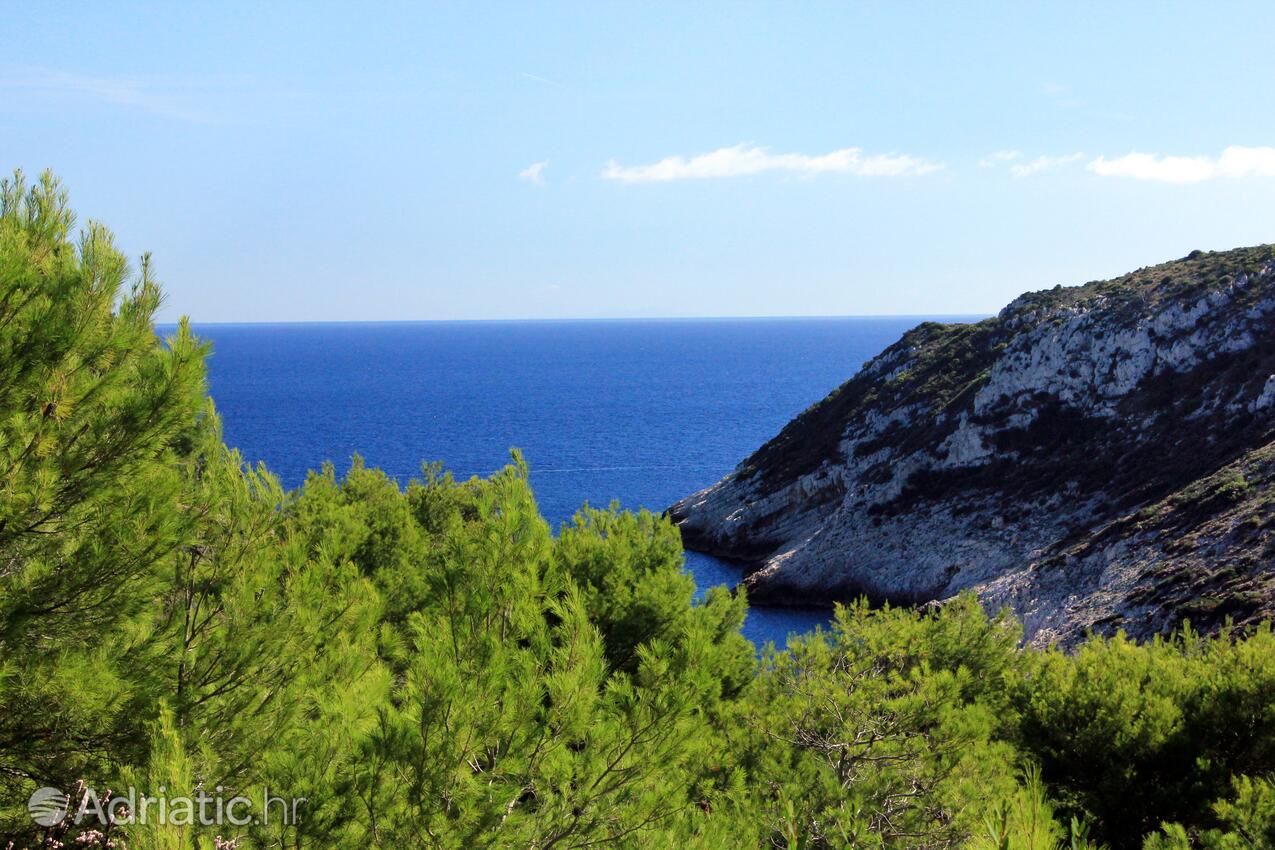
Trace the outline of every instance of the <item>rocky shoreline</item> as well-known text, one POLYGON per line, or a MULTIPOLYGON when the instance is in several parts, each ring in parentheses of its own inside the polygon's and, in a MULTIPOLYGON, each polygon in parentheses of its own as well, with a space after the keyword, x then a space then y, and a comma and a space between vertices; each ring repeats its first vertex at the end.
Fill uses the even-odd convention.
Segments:
POLYGON ((1034 643, 1073 643, 1089 631, 1150 637, 1188 620, 1204 630, 1260 619, 1275 609, 1275 523, 1270 482, 1275 454, 1275 246, 1200 253, 1107 281, 1024 294, 991 319, 968 324, 923 323, 864 366, 857 375, 797 418, 720 482, 670 507, 688 548, 746 562, 750 569, 744 583, 757 603, 812 605, 859 596, 902 604, 928 604, 971 589, 991 608, 1010 606, 1034 643))

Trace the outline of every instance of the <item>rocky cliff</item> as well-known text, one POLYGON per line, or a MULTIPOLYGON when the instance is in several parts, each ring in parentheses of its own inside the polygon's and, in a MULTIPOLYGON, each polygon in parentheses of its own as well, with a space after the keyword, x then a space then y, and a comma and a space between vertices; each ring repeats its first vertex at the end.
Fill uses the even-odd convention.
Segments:
POLYGON ((1090 630, 1146 636, 1171 629, 1185 619, 1207 630, 1230 618, 1241 625, 1275 611, 1275 245, 1185 257, 1112 280, 1024 294, 993 318, 970 324, 925 323, 911 330, 832 394, 800 415, 721 481, 670 508, 689 548, 743 560, 751 567, 744 583, 756 603, 820 603, 862 594, 879 601, 915 604, 941 600, 971 588, 991 607, 1010 605, 1034 642, 1073 642, 1090 630))

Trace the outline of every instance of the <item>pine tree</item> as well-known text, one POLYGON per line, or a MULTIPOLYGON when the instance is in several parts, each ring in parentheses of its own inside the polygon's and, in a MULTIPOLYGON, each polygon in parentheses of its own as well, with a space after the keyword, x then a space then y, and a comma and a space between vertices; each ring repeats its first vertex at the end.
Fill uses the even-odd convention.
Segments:
POLYGON ((0 798, 8 805, 39 784, 67 787, 125 741, 119 715, 129 691, 120 674, 129 645, 119 630, 151 604, 159 565, 178 549, 191 519, 178 500, 182 480, 177 460, 186 453, 204 396, 203 348, 184 323, 167 342, 156 338, 152 319, 161 297, 146 258, 135 275, 103 226, 91 222, 76 238, 66 195, 48 172, 30 187, 19 173, 0 183, 0 798))

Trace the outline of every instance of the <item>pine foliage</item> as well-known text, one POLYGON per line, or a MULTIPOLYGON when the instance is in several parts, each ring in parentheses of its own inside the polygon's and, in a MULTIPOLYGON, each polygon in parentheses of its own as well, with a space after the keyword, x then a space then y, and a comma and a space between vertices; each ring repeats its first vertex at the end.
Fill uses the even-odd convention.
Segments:
POLYGON ((924 611, 856 604, 838 608, 830 628, 759 653, 740 635, 747 600, 721 587, 697 599, 675 527, 661 515, 586 507, 555 533, 540 515, 522 456, 490 478, 459 481, 434 464, 405 486, 356 458, 343 477, 327 464, 293 493, 226 447, 203 378, 206 348, 183 322, 169 339, 158 339, 152 321, 161 296, 146 258, 133 269, 95 222, 76 233, 64 192, 49 174, 30 184, 19 174, 0 184, 0 835, 17 847, 250 848, 892 848, 997 850, 1275 848, 1275 635, 1267 625, 1246 635, 1182 633, 1140 646, 1121 637, 1091 640, 1073 654, 1023 649, 1018 624, 964 596, 924 611), (300 818, 272 817, 239 824, 33 824, 25 800, 40 786, 220 794, 300 798, 300 818))

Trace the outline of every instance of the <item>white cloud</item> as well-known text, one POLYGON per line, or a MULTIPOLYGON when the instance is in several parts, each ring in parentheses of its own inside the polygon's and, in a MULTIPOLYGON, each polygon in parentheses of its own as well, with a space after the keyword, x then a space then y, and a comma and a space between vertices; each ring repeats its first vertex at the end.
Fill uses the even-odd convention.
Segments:
POLYGON ((986 168, 990 168, 1002 163, 1012 161, 1021 158, 1023 155, 1021 151, 1015 150, 1002 150, 993 153, 981 159, 979 162, 980 167, 986 168))
POLYGON ((1275 176, 1275 148, 1267 146, 1252 147, 1230 146, 1225 149, 1219 157, 1197 156, 1164 156, 1134 152, 1111 160, 1101 156, 1087 164, 1089 170, 1102 176, 1112 176, 1173 183, 1192 183, 1219 178, 1268 177, 1275 176))
POLYGON ((678 180, 745 176, 770 171, 785 171, 807 175, 826 173, 844 173, 860 176, 912 176, 926 174, 942 169, 944 165, 902 154, 878 154, 865 156, 860 148, 846 148, 819 155, 809 155, 796 153, 774 154, 764 147, 740 144, 687 158, 679 155, 671 156, 649 165, 622 166, 612 160, 600 175, 605 179, 630 183, 665 182, 678 180))
POLYGON ((192 108, 196 87, 189 82, 159 78, 100 77, 53 70, 34 69, 24 73, 0 76, 0 89, 23 92, 39 97, 55 95, 78 95, 119 106, 139 109, 157 115, 194 123, 210 123, 214 118, 200 109, 192 108))
POLYGON ((1024 162, 1025 153, 1011 149, 998 151, 980 159, 978 164, 983 168, 994 168, 1007 164, 1010 174, 1016 178, 1024 178, 1046 171, 1063 167, 1079 161, 1084 158, 1082 153, 1076 153, 1061 155, 1041 155, 1024 162))
POLYGON ((1048 155, 1039 156, 1029 162, 1013 164, 1009 170, 1014 178, 1025 178, 1041 172, 1061 168, 1083 159, 1083 153, 1076 153, 1054 156, 1048 155))
POLYGON ((537 186, 544 186, 545 182, 543 176, 543 172, 548 165, 548 161, 542 161, 534 163, 518 173, 520 179, 528 181, 537 186))

